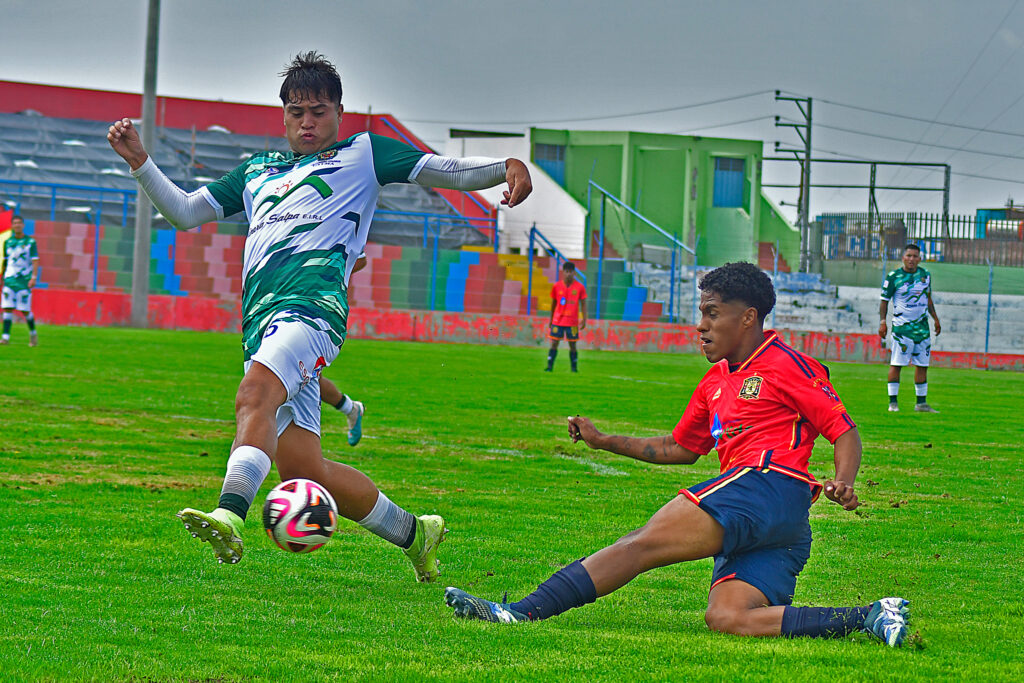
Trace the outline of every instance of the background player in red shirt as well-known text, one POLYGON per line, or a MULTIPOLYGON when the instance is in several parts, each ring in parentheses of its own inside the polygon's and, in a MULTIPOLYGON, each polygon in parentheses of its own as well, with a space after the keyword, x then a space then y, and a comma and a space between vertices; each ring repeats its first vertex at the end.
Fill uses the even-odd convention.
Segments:
POLYGON ((611 545, 558 571, 522 601, 496 604, 454 588, 446 589, 446 603, 454 608, 456 616, 508 623, 548 618, 615 591, 645 571, 679 562, 714 557, 715 561, 705 620, 710 629, 739 635, 839 637, 863 629, 893 646, 901 644, 907 633, 908 601, 887 597, 863 607, 825 608, 791 606, 797 576, 809 557, 811 538, 807 512, 820 492, 849 511, 860 505, 853 487, 861 459, 861 442, 856 428, 831 385, 824 365, 784 344, 773 331, 763 329, 764 318, 776 302, 771 280, 752 264, 732 263, 712 271, 702 280, 699 330, 703 353, 713 365, 697 387, 678 425, 670 435, 646 438, 607 435, 598 431, 587 417, 569 417, 569 436, 590 446, 656 464, 691 464, 714 447, 721 462, 721 475, 684 490, 654 514, 647 524, 611 545), (806 471, 812 445, 819 433, 834 444, 835 476, 820 484, 806 471))
POLYGON ((575 280, 575 265, 567 260, 561 267, 561 279, 555 283, 552 289, 552 311, 550 321, 549 337, 552 341, 548 356, 548 363, 545 371, 552 372, 560 340, 564 337, 568 341, 570 349, 571 372, 577 372, 577 353, 576 344, 579 338, 579 331, 586 326, 586 291, 582 283, 575 280))

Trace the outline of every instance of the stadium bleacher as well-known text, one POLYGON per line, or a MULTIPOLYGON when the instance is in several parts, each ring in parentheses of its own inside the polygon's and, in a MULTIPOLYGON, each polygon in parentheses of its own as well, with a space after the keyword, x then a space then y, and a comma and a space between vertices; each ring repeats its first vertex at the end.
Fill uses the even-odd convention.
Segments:
MULTIPOLYGON (((0 114, 0 200, 28 218, 39 241, 43 271, 41 286, 94 291, 129 292, 131 287, 136 182, 106 142, 107 122, 49 117, 30 112, 0 114)), ((368 267, 352 279, 351 302, 357 306, 515 315, 550 311, 550 285, 558 278, 557 265, 551 257, 536 258, 532 287, 528 286, 529 268, 525 255, 492 253, 488 237, 459 216, 447 199, 435 192, 415 185, 393 184, 382 189, 372 237, 378 244, 367 245, 368 267), (435 275, 432 249, 435 236, 439 242, 435 275), (450 216, 452 220, 430 220, 425 216, 450 216)), ((203 227, 197 232, 178 232, 155 213, 151 237, 150 290, 154 294, 206 296, 235 301, 239 296, 245 225, 229 220, 203 227)), ((253 152, 268 149, 287 150, 284 138, 237 134, 215 126, 211 130, 158 129, 151 155, 167 176, 189 191, 230 171, 253 152)), ((602 318, 652 322, 663 317, 662 304, 649 301, 647 289, 637 285, 621 259, 607 259, 598 298, 596 277, 590 284, 591 317, 599 297, 602 318)))

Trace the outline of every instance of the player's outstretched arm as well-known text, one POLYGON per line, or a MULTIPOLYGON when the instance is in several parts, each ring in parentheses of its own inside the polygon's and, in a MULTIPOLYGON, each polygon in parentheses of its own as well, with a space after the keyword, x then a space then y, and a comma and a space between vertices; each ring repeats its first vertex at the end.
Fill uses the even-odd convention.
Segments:
POLYGON ((862 451, 862 445, 858 430, 854 427, 843 433, 834 443, 835 477, 824 482, 824 492, 826 497, 840 505, 847 510, 852 510, 859 506, 859 501, 854 490, 854 483, 860 466, 862 451))
POLYGON ((630 437, 604 434, 597 430, 589 418, 577 416, 568 418, 568 430, 573 442, 584 441, 590 448, 604 450, 654 464, 692 464, 699 458, 699 454, 680 446, 671 435, 645 438, 630 437))
POLYGON ((503 182, 507 183, 508 189, 503 193, 504 197, 501 203, 510 207, 518 205, 532 192, 532 186, 529 171, 523 162, 515 158, 499 159, 480 157, 452 158, 429 154, 414 177, 409 180, 422 186, 437 188, 470 191, 493 187, 503 182))

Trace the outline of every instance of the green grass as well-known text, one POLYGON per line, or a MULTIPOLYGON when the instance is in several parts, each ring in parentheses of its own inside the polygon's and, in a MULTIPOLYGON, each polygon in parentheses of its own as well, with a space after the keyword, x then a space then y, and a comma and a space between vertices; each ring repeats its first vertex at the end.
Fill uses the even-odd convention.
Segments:
MULTIPOLYGON (((344 415, 324 412, 325 451, 369 474, 392 499, 417 513, 441 512, 452 531, 442 548, 443 574, 440 584, 418 585, 400 552, 349 522, 323 550, 304 557, 281 552, 259 529, 258 513, 250 516, 245 559, 237 566, 218 566, 207 548, 188 538, 173 514, 183 506, 213 507, 233 434, 233 396, 241 374, 239 341, 235 335, 107 329, 42 328, 39 348, 29 349, 20 325, 11 346, 0 348, 0 680, 554 680, 1007 680, 1024 678, 1024 549, 1021 507, 1024 375, 932 369, 930 399, 941 414, 886 413, 883 366, 832 364, 833 378, 863 436, 866 454, 857 486, 864 505, 852 514, 823 499, 812 508, 813 554, 797 585, 796 604, 849 605, 896 593, 912 600, 914 645, 895 651, 863 636, 833 641, 742 638, 709 633, 702 620, 712 563, 708 560, 655 570, 597 603, 545 622, 511 628, 454 620, 441 595, 452 584, 493 598, 524 595, 559 567, 605 545, 640 525, 678 490, 717 473, 713 454, 692 467, 654 467, 569 443, 564 416, 585 413, 606 431, 648 436, 670 432, 707 363, 700 357, 581 351, 581 374, 569 375, 564 349, 554 374, 542 373, 543 349, 349 341, 327 375, 367 405, 363 443, 347 447, 344 415)), ((831 453, 820 438, 811 469, 820 478, 831 472, 831 453)), ((903 404, 909 409, 911 390, 905 382, 903 404)))

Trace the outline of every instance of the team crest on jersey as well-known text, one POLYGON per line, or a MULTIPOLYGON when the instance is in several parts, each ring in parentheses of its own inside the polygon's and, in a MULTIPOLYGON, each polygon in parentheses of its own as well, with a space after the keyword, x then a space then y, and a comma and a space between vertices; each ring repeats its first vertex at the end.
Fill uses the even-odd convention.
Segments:
POLYGON ((321 152, 316 155, 317 160, 322 161, 333 159, 337 155, 338 151, 337 149, 332 149, 321 152))
POLYGON ((745 379, 738 394, 738 398, 750 400, 754 400, 759 398, 759 394, 763 383, 763 378, 755 375, 745 379))

